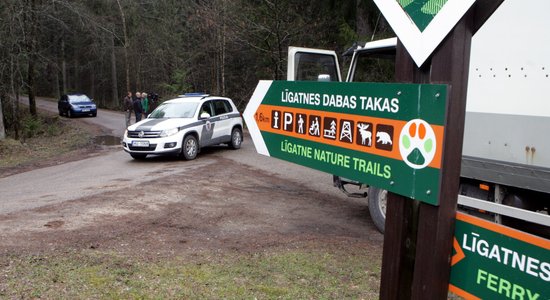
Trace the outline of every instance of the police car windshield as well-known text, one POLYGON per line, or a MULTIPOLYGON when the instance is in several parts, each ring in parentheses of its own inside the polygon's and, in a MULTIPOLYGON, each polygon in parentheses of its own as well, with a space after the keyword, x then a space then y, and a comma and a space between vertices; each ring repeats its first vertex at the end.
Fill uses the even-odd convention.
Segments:
POLYGON ((159 106, 150 114, 148 118, 192 118, 194 115, 198 105, 198 103, 194 102, 181 102, 177 103, 164 103, 159 106))

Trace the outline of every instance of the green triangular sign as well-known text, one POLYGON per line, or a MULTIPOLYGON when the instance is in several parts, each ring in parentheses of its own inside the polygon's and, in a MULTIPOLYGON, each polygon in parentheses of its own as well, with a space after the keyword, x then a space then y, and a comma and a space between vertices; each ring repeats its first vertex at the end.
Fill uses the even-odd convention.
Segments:
POLYGON ((448 0, 397 0, 400 5, 410 17, 417 26, 420 31, 425 31, 424 30, 442 8, 448 0))
POLYGON ((420 67, 473 4, 477 0, 373 0, 393 29, 396 34, 412 57, 416 64, 420 67))

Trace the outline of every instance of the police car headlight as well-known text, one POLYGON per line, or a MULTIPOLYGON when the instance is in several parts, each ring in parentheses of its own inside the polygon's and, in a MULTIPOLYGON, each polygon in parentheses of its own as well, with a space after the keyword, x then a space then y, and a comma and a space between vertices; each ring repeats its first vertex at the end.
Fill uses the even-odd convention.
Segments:
POLYGON ((128 137, 128 129, 126 129, 124 133, 124 137, 128 137))
POLYGON ((177 128, 172 128, 174 129, 170 129, 161 131, 160 136, 161 137, 167 137, 175 134, 179 132, 179 129, 177 128))

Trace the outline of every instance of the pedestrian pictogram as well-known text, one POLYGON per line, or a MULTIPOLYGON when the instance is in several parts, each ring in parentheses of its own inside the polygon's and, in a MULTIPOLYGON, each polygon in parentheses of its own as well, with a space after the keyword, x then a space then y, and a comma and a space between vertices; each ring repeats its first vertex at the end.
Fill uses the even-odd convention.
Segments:
POLYGON ((347 120, 341 120, 340 123, 341 131, 339 140, 342 142, 353 143, 353 129, 352 131, 353 125, 353 121, 347 120))
POLYGON ((296 127, 295 132, 299 134, 306 134, 306 130, 305 129, 307 122, 307 115, 298 113, 296 116, 297 121, 296 122, 296 127))
POLYGON ((393 134, 394 130, 393 126, 389 125, 379 124, 376 128, 376 141, 375 145, 377 149, 380 149, 388 151, 392 151, 393 149, 393 134))
POLYGON ((358 137, 357 141, 357 144, 365 146, 371 147, 372 143, 372 130, 373 126, 372 123, 363 123, 361 122, 357 124, 358 132, 357 136, 360 136, 360 140, 358 137))
POLYGON ((400 135, 399 144, 399 149, 402 157, 405 163, 412 168, 417 169, 424 169, 433 159, 436 152, 436 141, 435 134, 431 126, 425 121, 421 119, 415 119, 408 122, 403 128, 400 135))
POLYGON ((335 118, 330 118, 326 117, 325 116, 323 124, 324 123, 323 137, 335 140, 336 138, 337 125, 336 120, 335 118))

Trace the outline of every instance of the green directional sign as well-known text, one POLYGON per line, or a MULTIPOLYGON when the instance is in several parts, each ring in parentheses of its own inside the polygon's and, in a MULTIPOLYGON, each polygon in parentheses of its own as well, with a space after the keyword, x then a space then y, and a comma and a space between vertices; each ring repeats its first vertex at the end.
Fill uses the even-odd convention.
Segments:
POLYGON ((467 299, 550 299, 550 241, 519 231, 474 217, 459 213, 457 217, 455 233, 454 252, 452 263, 450 285, 449 290, 467 299))
POLYGON ((319 82, 272 81, 261 81, 247 107, 244 116, 256 148, 259 153, 369 184, 434 205, 438 205, 442 146, 444 131, 447 87, 443 85, 319 82))

